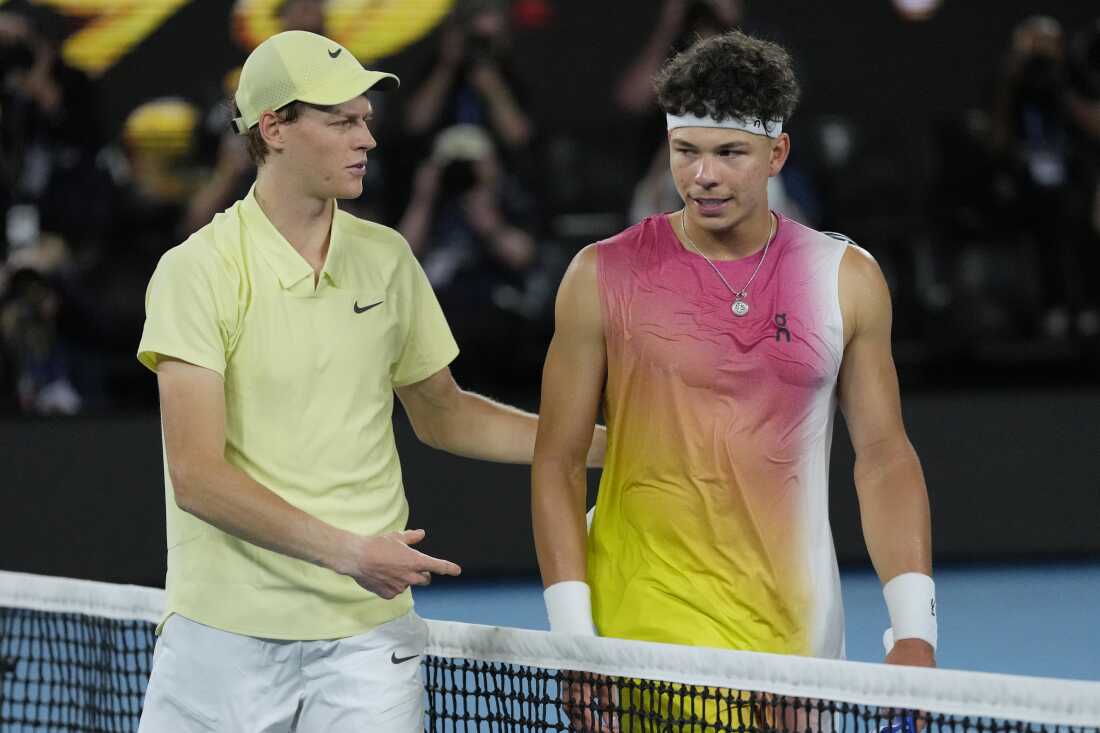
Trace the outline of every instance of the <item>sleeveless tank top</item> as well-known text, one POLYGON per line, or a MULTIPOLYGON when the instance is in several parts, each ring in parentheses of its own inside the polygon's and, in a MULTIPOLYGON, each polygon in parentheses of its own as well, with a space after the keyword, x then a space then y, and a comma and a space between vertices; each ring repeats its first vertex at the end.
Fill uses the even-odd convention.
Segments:
MULTIPOLYGON (((843 656, 843 617, 838 570, 828 514, 828 471, 837 379, 843 353, 843 327, 838 295, 838 272, 847 244, 778 215, 778 228, 765 259, 745 298, 751 310, 741 318, 731 312, 732 295, 701 255, 683 249, 666 215, 657 215, 597 245, 598 275, 606 336, 607 380, 603 406, 610 438, 588 545, 588 569, 596 625, 600 635, 682 644, 831 657, 843 656)), ((714 261, 734 288, 742 288, 760 259, 760 252, 738 261, 714 261)))

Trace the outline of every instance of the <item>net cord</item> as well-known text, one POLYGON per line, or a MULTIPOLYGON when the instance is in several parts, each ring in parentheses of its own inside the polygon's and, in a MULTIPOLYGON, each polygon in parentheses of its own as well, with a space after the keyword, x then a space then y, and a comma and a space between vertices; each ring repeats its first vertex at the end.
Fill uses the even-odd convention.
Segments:
MULTIPOLYGON (((943 670, 683 646, 605 638, 582 637, 539 631, 429 620, 428 655, 507 663, 551 670, 569 670, 620 677, 672 681, 694 685, 747 690, 873 706, 922 710, 951 715, 993 718, 1043 724, 1092 727, 1100 725, 1100 682, 943 670)), ((0 571, 0 606, 159 623, 166 603, 163 589, 0 571)))
POLYGON ((74 613, 123 620, 141 620, 156 624, 160 622, 165 606, 165 593, 161 589, 13 572, 0 570, 0 606, 60 613, 74 613))
POLYGON ((1094 727, 1100 724, 1100 683, 964 671, 932 669, 674 645, 429 620, 428 655, 491 662, 495 661, 553 670, 568 670, 620 677, 672 681, 694 685, 745 690, 871 706, 917 710, 960 716, 996 718, 1041 724, 1094 727))

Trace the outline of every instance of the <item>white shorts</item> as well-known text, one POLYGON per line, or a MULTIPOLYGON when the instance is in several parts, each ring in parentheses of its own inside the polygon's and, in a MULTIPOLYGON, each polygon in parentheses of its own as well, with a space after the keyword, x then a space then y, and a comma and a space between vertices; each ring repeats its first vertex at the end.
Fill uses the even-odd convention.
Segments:
POLYGON ((423 691, 419 662, 427 641, 427 626, 413 611, 361 635, 341 639, 297 642, 256 638, 215 629, 174 614, 169 618, 157 642, 138 733, 179 733, 185 731, 246 731, 250 733, 302 733, 383 731, 397 733, 423 732, 423 691))

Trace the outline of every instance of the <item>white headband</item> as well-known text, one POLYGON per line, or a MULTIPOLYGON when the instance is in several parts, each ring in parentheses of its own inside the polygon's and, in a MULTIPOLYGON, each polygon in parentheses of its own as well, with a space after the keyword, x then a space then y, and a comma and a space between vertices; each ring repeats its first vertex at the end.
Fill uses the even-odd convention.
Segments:
POLYGON ((692 114, 684 115, 679 115, 666 114, 667 127, 669 131, 682 127, 696 127, 719 128, 739 130, 776 139, 782 132, 783 120, 764 121, 758 120, 749 121, 737 118, 730 118, 720 121, 712 117, 700 117, 692 114))

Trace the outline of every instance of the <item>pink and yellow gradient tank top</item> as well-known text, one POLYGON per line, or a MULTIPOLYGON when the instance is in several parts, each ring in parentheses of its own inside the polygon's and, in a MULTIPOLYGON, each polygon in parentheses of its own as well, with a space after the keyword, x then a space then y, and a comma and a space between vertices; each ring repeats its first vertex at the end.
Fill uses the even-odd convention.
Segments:
MULTIPOLYGON (((666 215, 657 215, 598 245, 598 267, 608 360, 604 410, 609 430, 609 443, 587 552, 596 628, 604 636, 737 649, 833 657, 843 656, 843 615, 838 571, 828 514, 828 470, 837 378, 843 354, 843 328, 838 296, 839 265, 847 244, 782 217, 765 261, 748 291, 749 314, 739 318, 731 312, 732 295, 704 259, 681 246, 666 215)), ((733 287, 742 287, 759 260, 759 253, 740 260, 715 262, 733 287)))

